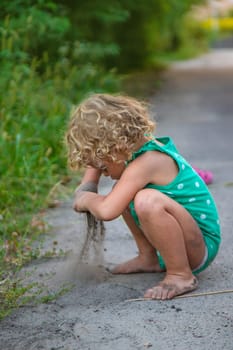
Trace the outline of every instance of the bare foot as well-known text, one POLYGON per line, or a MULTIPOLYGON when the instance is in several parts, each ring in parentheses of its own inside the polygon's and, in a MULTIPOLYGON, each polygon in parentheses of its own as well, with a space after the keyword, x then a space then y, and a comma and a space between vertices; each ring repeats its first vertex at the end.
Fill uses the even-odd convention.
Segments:
POLYGON ((192 278, 187 279, 183 277, 172 275, 167 275, 163 281, 161 282, 156 286, 150 289, 148 289, 144 295, 145 298, 161 300, 171 299, 179 295, 187 293, 197 288, 198 286, 198 282, 195 276, 190 277, 192 278))
POLYGON ((118 265, 113 269, 110 271, 114 274, 128 274, 132 273, 153 272, 161 272, 163 271, 160 266, 157 259, 156 254, 150 257, 138 256, 130 260, 118 265))

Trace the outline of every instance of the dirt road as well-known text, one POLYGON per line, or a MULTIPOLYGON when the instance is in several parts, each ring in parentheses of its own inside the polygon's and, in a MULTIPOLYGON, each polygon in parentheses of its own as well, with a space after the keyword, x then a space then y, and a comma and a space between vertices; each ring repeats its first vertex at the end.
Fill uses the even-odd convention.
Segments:
MULTIPOLYGON (((104 269, 135 255, 137 249, 121 219, 106 223, 106 238, 104 244, 103 254, 96 265, 96 256, 92 261, 92 265, 83 268, 78 265, 78 256, 85 237, 85 217, 72 212, 71 202, 66 202, 60 208, 48 211, 48 221, 52 227, 43 244, 45 251, 52 250, 56 240, 56 248, 72 252, 71 256, 52 259, 40 259, 23 270, 27 280, 38 281, 43 284, 45 294, 59 292, 63 286, 72 283, 72 288, 62 296, 55 298, 49 303, 21 308, 1 322, 0 338, 1 350, 53 350, 57 349, 70 350, 127 350, 144 349, 211 350, 216 349, 233 350, 233 293, 163 301, 129 301, 129 299, 141 297, 144 291, 162 278, 157 274, 141 274, 125 276, 113 276, 104 269)), ((214 174, 214 183, 210 188, 217 202, 221 217, 222 233, 222 244, 218 257, 208 269, 199 275, 200 286, 198 292, 203 292, 233 289, 233 256, 232 252, 233 222, 233 154, 233 50, 218 50, 191 61, 174 65, 164 76, 160 92, 151 97, 152 111, 158 121, 157 134, 162 135, 169 135, 173 137, 178 147, 192 164, 211 170, 214 174)), ((101 192, 106 193, 112 184, 105 180, 101 184, 101 192)))

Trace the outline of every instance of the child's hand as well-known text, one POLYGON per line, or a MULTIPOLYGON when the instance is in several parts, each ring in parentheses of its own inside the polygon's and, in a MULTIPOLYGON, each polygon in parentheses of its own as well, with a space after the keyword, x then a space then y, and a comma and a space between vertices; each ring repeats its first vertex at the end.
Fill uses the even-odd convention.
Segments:
POLYGON ((73 208, 75 211, 80 212, 87 211, 85 208, 84 199, 85 195, 89 192, 92 192, 97 193, 97 184, 94 182, 91 181, 80 185, 75 191, 75 197, 74 201, 73 208))

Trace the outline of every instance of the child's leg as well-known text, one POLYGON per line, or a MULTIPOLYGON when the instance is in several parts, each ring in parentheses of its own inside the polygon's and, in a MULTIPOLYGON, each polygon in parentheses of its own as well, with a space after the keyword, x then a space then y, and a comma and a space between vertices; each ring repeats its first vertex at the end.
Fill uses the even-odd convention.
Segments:
POLYGON ((146 237, 152 246, 156 247, 161 254, 166 264, 166 275, 164 279, 159 285, 146 291, 145 297, 157 299, 169 299, 197 288, 197 281, 191 270, 198 266, 204 257, 205 253, 205 244, 200 230, 194 219, 191 216, 183 207, 168 197, 156 190, 152 189, 144 189, 137 194, 134 200, 135 209, 139 219, 143 231, 146 237))
POLYGON ((141 229, 136 225, 134 220, 131 214, 129 209, 126 209, 122 215, 135 240, 136 244, 138 248, 138 256, 130 260, 116 266, 112 271, 112 273, 119 274, 124 274, 142 272, 160 272, 162 271, 159 264, 155 248, 151 244, 144 235, 141 229))

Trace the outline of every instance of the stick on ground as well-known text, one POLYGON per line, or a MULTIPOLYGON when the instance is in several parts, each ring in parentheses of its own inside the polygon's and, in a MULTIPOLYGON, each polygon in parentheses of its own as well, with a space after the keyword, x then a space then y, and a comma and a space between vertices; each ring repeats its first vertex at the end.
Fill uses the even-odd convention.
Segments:
MULTIPOLYGON (((213 291, 197 293, 187 294, 177 296, 172 299, 184 298, 188 298, 195 297, 205 296, 221 294, 229 293, 233 293, 233 289, 228 289, 230 290, 223 290, 213 291)), ((136 298, 134 299, 129 299, 125 301, 127 302, 144 301, 154 301, 158 299, 144 298, 136 298)))

